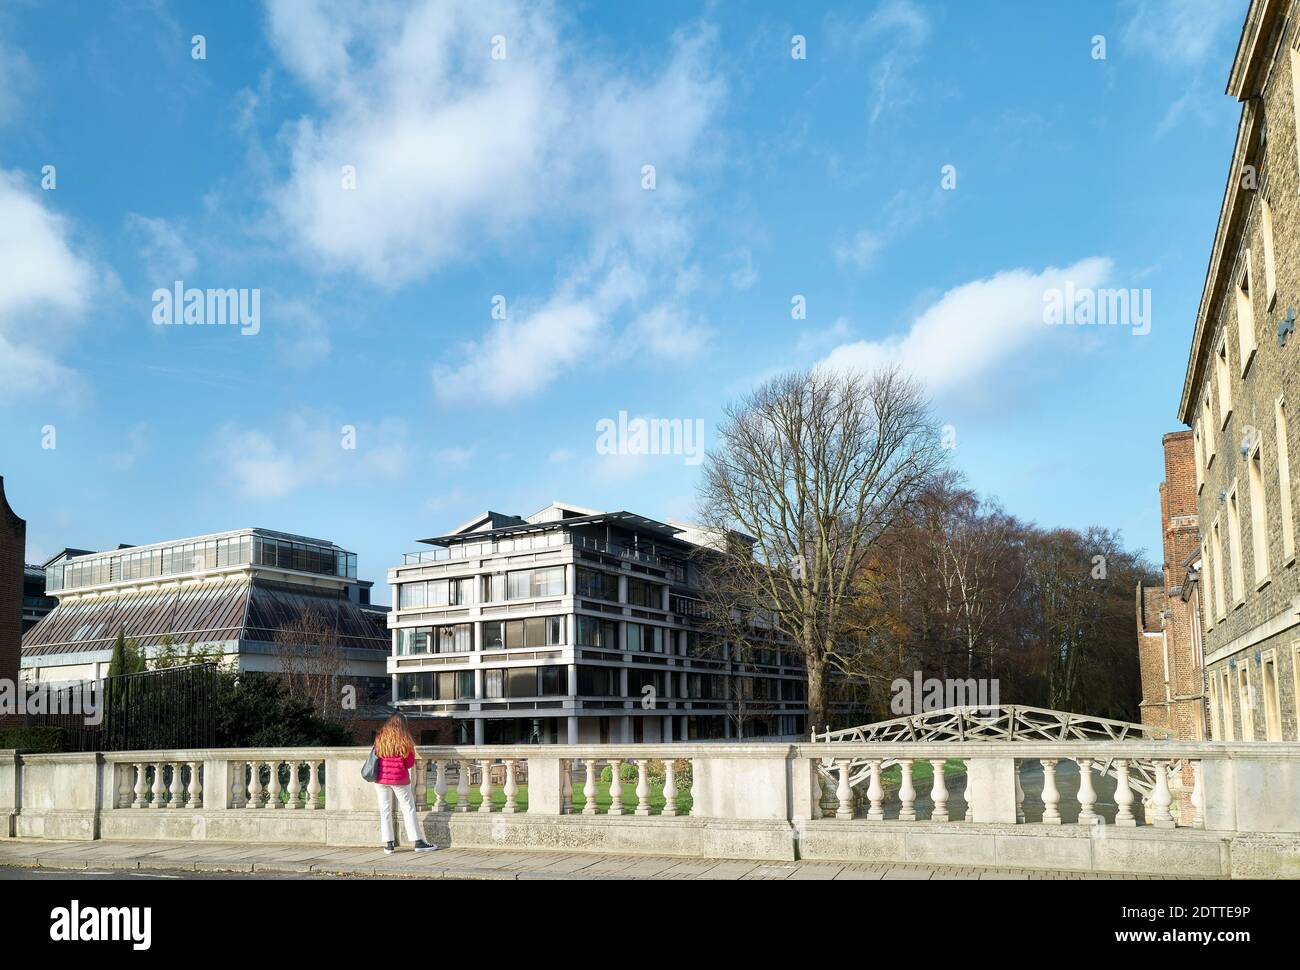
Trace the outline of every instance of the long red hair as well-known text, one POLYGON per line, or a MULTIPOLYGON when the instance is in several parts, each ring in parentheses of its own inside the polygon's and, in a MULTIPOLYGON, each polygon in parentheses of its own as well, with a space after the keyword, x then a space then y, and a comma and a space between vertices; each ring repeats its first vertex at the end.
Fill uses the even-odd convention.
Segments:
POLYGON ((391 715, 375 738, 374 748, 380 757, 403 758, 414 749, 415 743, 407 727, 405 718, 401 713, 391 715))

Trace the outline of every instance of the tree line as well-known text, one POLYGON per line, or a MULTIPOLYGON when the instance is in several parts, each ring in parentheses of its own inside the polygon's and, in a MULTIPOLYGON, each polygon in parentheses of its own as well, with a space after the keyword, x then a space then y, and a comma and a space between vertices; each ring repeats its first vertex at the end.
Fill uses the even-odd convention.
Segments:
POLYGON ((728 409, 705 464, 698 515, 715 540, 699 555, 711 643, 722 644, 738 663, 776 643, 798 655, 807 669, 809 714, 813 725, 837 727, 896 715, 890 703, 896 681, 923 678, 993 681, 1000 703, 1037 706, 1137 721, 1140 692, 1134 611, 1137 583, 1158 581, 1158 574, 1140 555, 1126 550, 1118 533, 1103 527, 1046 529, 1018 519, 993 500, 977 495, 949 465, 938 425, 920 388, 895 368, 867 374, 813 370, 774 378, 728 409))

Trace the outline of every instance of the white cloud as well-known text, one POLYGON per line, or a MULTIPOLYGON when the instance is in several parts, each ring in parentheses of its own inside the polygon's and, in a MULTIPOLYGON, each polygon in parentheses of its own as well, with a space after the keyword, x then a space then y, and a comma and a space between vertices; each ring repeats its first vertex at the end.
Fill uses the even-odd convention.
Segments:
POLYGON ((577 456, 574 449, 562 448, 553 451, 548 455, 547 462, 551 464, 559 464, 566 465, 572 463, 577 456))
POLYGON ((758 281, 759 275, 753 261, 752 253, 747 247, 732 255, 738 258, 740 264, 730 275, 730 281, 733 288, 743 291, 752 288, 758 281))
POLYGON ((129 213, 126 218, 126 226, 142 239, 140 255, 146 266, 152 287, 170 287, 175 280, 184 280, 194 272, 198 265, 195 255, 179 230, 165 219, 146 217, 136 213, 129 213))
POLYGON ((634 355, 643 351, 661 359, 679 363, 697 359, 705 350, 711 337, 711 331, 699 323, 693 322, 682 308, 669 302, 656 306, 638 316, 625 332, 627 353, 634 355))
POLYGON ((476 449, 474 445, 466 447, 449 447, 438 450, 434 455, 436 469, 443 472, 454 471, 463 471, 469 467, 476 449))
POLYGON ((102 281, 91 263, 73 250, 71 226, 66 219, 47 208, 40 193, 26 189, 20 173, 0 170, 0 266, 5 267, 0 276, 0 395, 18 396, 76 382, 73 373, 56 359, 54 350, 85 317, 102 281))
POLYGON ((1046 336, 1050 329, 1043 321, 1045 291, 1064 288, 1068 280, 1076 289, 1102 287, 1111 271, 1110 259, 1089 257, 1063 269, 1049 267, 1038 274, 1026 269, 1009 270, 953 288, 917 317, 906 334, 878 340, 862 340, 837 346, 820 364, 830 368, 869 371, 881 366, 897 364, 922 382, 932 393, 954 388, 984 375, 1034 340, 1046 336))
POLYGON ((127 434, 124 447, 110 455, 110 460, 115 468, 124 471, 133 467, 136 463, 148 450, 148 425, 142 423, 134 426, 127 434))
POLYGON ((494 324, 483 338, 464 347, 464 364, 434 369, 433 381, 436 394, 448 401, 504 403, 534 394, 570 368, 576 368, 606 328, 610 313, 626 303, 630 292, 641 289, 634 276, 614 273, 600 292, 578 295, 566 288, 535 309, 522 311, 494 324))
POLYGON ((19 115, 24 96, 32 86, 33 74, 31 64, 22 51, 8 43, 4 38, 0 38, 0 125, 14 121, 19 115))
POLYGON ((288 180, 269 194, 291 239, 309 256, 356 272, 383 286, 396 286, 490 246, 504 247, 537 219, 581 219, 649 251, 664 252, 681 239, 683 227, 673 209, 684 193, 683 167, 695 164, 696 145, 722 92, 698 38, 678 38, 668 64, 647 82, 632 81, 561 38, 554 11, 508 0, 491 4, 475 0, 357 3, 352 0, 295 0, 269 6, 270 39, 281 60, 315 100, 317 109, 281 131, 290 153, 288 180), (656 165, 658 186, 653 193, 641 188, 641 167, 656 165), (341 188, 343 165, 356 167, 356 190, 341 188), (506 58, 491 58, 493 36, 505 36, 506 58))
POLYGON ((867 230, 861 230, 855 234, 851 240, 838 242, 833 249, 833 254, 837 264, 859 270, 864 270, 870 266, 883 244, 879 236, 867 230))
POLYGON ((897 94, 898 90, 906 87, 907 73, 917 61, 932 32, 930 17, 914 0, 882 0, 864 21, 854 24, 843 23, 836 15, 828 19, 827 29, 833 45, 847 44, 856 52, 872 58, 872 80, 874 95, 870 115, 870 123, 874 124, 885 110, 905 102, 906 96, 900 99, 897 94))
POLYGON ((210 461, 225 472, 241 496, 250 499, 276 499, 307 487, 395 479, 405 470, 411 451, 406 439, 405 425, 391 419, 374 425, 356 425, 355 449, 344 448, 343 423, 306 412, 291 416, 278 430, 242 427, 229 422, 218 429, 207 452, 210 461))
POLYGON ((1239 27, 1244 21, 1248 0, 1130 0, 1128 6, 1133 11, 1123 30, 1123 41, 1168 66, 1184 69, 1199 68, 1215 49, 1220 32, 1228 26, 1239 27))

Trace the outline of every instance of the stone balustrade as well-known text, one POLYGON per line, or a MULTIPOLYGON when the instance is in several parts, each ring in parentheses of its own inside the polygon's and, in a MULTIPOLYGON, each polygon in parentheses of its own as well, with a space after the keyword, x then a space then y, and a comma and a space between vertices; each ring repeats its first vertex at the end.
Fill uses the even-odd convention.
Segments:
MULTIPOLYGON (((441 844, 765 859, 814 858, 1217 875, 1300 875, 1300 743, 1189 744, 1166 741, 991 742, 470 746, 419 748, 412 784, 427 840, 441 844)), ((65 839, 180 839, 346 845, 373 845, 379 836, 373 787, 359 777, 367 750, 302 748, 51 754, 0 753, 0 835, 65 839)))

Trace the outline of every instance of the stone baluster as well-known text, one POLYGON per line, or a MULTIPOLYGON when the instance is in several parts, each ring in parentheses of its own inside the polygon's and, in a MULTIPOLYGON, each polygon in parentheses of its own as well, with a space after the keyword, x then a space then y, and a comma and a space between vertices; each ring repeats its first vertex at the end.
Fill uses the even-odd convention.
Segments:
POLYGON ((867 792, 867 796, 870 806, 866 817, 868 821, 884 821, 884 815, 882 807, 884 792, 881 780, 881 760, 872 760, 869 764, 869 782, 867 792))
POLYGON ((469 800, 470 786, 470 762, 463 760, 457 762, 458 770, 457 795, 458 793, 457 812, 470 812, 469 800))
POLYGON ((1191 796, 1191 801, 1194 811, 1193 826, 1197 828, 1204 828, 1205 821, 1204 816, 1204 792, 1202 778, 1202 764, 1199 760, 1192 762, 1193 776, 1193 790, 1191 796))
POLYGON ((481 779, 479 790, 481 801, 478 811, 482 813, 488 813, 492 811, 491 761, 480 761, 481 779))
POLYGON ((622 816, 625 812, 622 800, 621 759, 615 759, 610 762, 611 770, 611 781, 609 790, 611 802, 608 814, 622 816))
POLYGON ((1115 825, 1122 827, 1136 827, 1136 820, 1131 809, 1134 798, 1129 781, 1129 768, 1128 761, 1124 759, 1117 759, 1114 763, 1116 771, 1116 789, 1114 797, 1117 808, 1115 825))
POLYGON ((585 800, 582 815, 597 815, 596 797, 597 793, 596 776, 596 760, 584 760, 585 775, 583 792, 585 800))
POLYGON ((838 800, 835 787, 836 779, 833 760, 823 759, 819 762, 822 770, 816 772, 820 795, 818 802, 818 807, 823 818, 833 817, 838 805, 838 800))
POLYGON ((573 767, 574 763, 572 759, 564 759, 561 764, 561 814, 573 814, 573 767))
POLYGON ((1172 796, 1168 780, 1169 762, 1163 760, 1153 761, 1154 787, 1151 797, 1151 810, 1150 821, 1156 828, 1174 828, 1176 824, 1171 813, 1172 796))
POLYGON ((243 808, 246 803, 245 766, 244 762, 228 762, 228 769, 231 777, 230 790, 230 808, 243 808))
POLYGON ((635 791, 637 798, 637 806, 633 814, 640 816, 646 816, 650 815, 648 772, 648 759, 637 759, 638 779, 635 791))
POLYGON ((136 774, 135 776, 134 799, 131 806, 138 809, 146 807, 147 777, 147 764, 143 763, 136 763, 134 766, 136 774))
POLYGON ((307 810, 319 810, 318 798, 321 788, 320 780, 318 776, 318 766, 322 763, 318 761, 308 761, 309 774, 308 778, 307 795, 305 806, 307 810))
POLYGON ((973 793, 972 770, 972 763, 970 759, 965 759, 964 763, 966 775, 966 783, 963 792, 963 797, 965 804, 965 811, 963 817, 963 821, 968 822, 973 822, 973 812, 972 805, 973 793))
POLYGON ((1042 824, 1059 825, 1062 821, 1059 809, 1060 796, 1056 781, 1056 766, 1059 759, 1039 759, 1043 772, 1043 785, 1042 798, 1044 806, 1042 824))
POLYGON ((435 763, 435 801, 433 809, 436 812, 446 812, 448 808, 446 796, 448 790, 447 773, 448 761, 440 760, 435 763))
POLYGON ((505 802, 502 811, 508 814, 516 813, 518 809, 516 797, 518 789, 516 779, 516 763, 514 759, 506 759, 505 764, 505 777, 504 786, 505 802))
POLYGON ((280 775, 281 762, 277 759, 268 762, 269 776, 268 796, 267 807, 271 809, 283 809, 284 805, 280 797, 283 790, 280 775))
POLYGON ((840 760, 836 762, 838 779, 837 788, 837 802, 836 819, 851 819, 853 815, 852 795, 850 781, 850 770, 851 762, 847 760, 840 760))
POLYGON ((1088 825, 1104 824, 1104 818, 1095 811, 1097 796, 1092 777, 1092 760, 1087 758, 1078 759, 1080 779, 1078 798, 1080 809, 1078 820, 1079 824, 1088 825))
POLYGON ((256 809, 261 807, 262 801, 262 787, 260 778, 261 768, 261 761, 248 762, 250 773, 248 792, 247 809, 256 809))
POLYGON ((190 809, 197 810, 203 808, 203 786, 201 776, 203 762, 190 762, 190 782, 188 792, 190 809))
POLYGON ((912 761, 905 759, 899 761, 901 776, 901 784, 899 795, 901 803, 899 817, 899 821, 912 821, 916 820, 915 805, 915 798, 916 794, 912 778, 912 761))
POLYGON ((675 762, 672 758, 664 759, 665 775, 663 793, 665 803, 660 815, 667 816, 676 816, 678 812, 678 794, 676 785, 675 762))
POLYGON ((698 759, 691 759, 690 763, 691 769, 691 781, 690 796, 692 801, 690 815, 696 817, 701 817, 705 814, 702 802, 702 788, 700 778, 698 759))
POLYGON ((184 762, 171 763, 172 773, 169 788, 169 794, 168 809, 180 809, 184 807, 185 801, 185 789, 183 781, 184 762))
POLYGON ((1021 772, 1023 768, 1023 761, 1019 760, 1014 760, 1013 766, 1016 806, 1016 820, 1019 825, 1025 823, 1025 817, 1023 808, 1025 795, 1021 782, 1021 772))
POLYGON ((948 792, 944 775, 944 758, 930 759, 933 771, 933 782, 931 792, 931 798, 933 803, 932 822, 945 822, 949 820, 947 805, 948 799, 948 792))
POLYGON ((126 763, 120 763, 116 765, 117 775, 117 784, 115 808, 127 808, 131 806, 132 796, 132 779, 133 765, 126 763))
POLYGON ((152 799, 151 808, 156 809, 163 809, 165 806, 165 776, 164 763, 160 762, 154 764, 154 780, 152 790, 152 799))
POLYGON ((415 805, 417 811, 423 811, 427 809, 427 772, 428 762, 417 754, 415 766, 415 774, 413 779, 412 792, 415 805))
POLYGON ((289 775, 287 789, 287 802, 286 807, 291 810, 302 809, 301 797, 301 784, 300 775, 301 763, 295 760, 289 762, 289 775))

